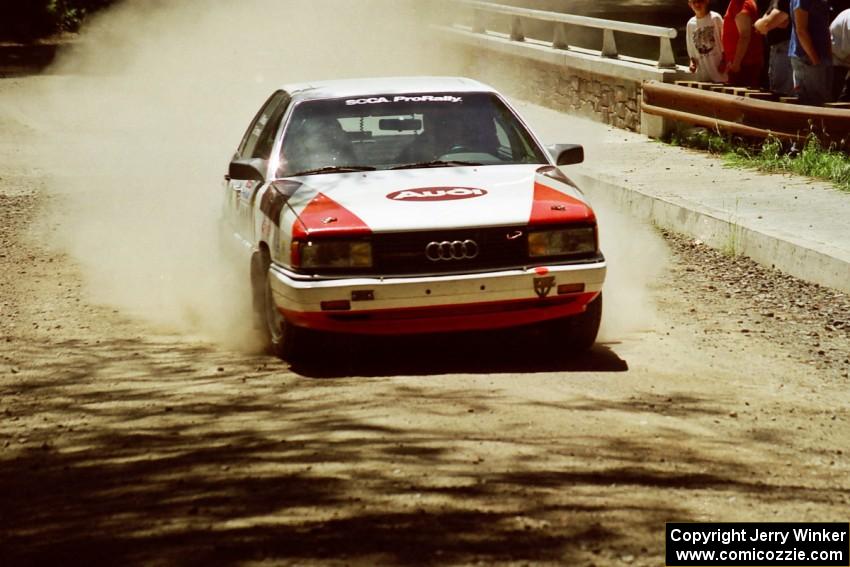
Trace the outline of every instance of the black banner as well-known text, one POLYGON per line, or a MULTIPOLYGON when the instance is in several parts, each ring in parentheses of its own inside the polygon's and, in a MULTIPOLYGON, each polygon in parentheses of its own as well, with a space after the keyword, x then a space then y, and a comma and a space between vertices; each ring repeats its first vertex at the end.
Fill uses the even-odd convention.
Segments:
POLYGON ((775 566, 824 567, 850 567, 850 524, 846 523, 666 523, 666 566, 671 567, 731 566, 738 567, 771 567, 775 566))

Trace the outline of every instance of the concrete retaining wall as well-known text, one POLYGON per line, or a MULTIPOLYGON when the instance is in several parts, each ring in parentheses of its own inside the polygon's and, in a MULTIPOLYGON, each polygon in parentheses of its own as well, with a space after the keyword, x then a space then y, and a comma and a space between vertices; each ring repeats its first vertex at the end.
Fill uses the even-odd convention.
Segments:
POLYGON ((774 235, 762 228, 756 229, 730 215, 720 215, 695 202, 682 204, 640 191, 634 187, 604 180, 599 175, 592 172, 584 173, 573 171, 570 176, 595 203, 607 201, 636 218, 690 237, 700 240, 709 246, 733 255, 743 255, 763 265, 776 269, 800 279, 850 293, 850 279, 847 272, 850 265, 846 249, 826 243, 815 243, 810 239, 805 240, 774 235))

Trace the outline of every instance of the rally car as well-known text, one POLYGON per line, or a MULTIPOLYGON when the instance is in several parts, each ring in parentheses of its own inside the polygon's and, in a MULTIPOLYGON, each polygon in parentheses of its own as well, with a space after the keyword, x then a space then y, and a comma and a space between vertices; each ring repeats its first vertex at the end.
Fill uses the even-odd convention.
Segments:
POLYGON ((250 124, 225 174, 224 228, 251 256, 245 260, 257 319, 267 335, 271 351, 284 358, 297 357, 304 333, 404 334, 476 330, 542 324, 564 349, 586 349, 594 343, 600 322, 606 262, 599 248, 596 217, 583 194, 557 166, 583 161, 583 147, 572 143, 544 148, 504 97, 490 87, 466 78, 413 77, 333 81, 286 85, 272 93, 250 124))

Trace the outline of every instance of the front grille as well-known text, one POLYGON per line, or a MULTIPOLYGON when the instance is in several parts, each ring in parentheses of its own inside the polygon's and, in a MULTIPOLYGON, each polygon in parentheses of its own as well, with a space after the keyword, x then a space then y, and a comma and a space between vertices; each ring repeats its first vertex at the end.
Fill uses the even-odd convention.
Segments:
POLYGON ((370 276, 415 276, 435 274, 457 274, 570 263, 598 262, 603 258, 598 252, 532 259, 528 255, 528 228, 524 226, 497 227, 466 229, 449 229, 430 231, 394 233, 378 233, 371 235, 373 266, 362 269, 340 268, 324 268, 320 270, 297 270, 301 273, 331 277, 370 276), (478 254, 473 258, 468 258, 432 261, 426 256, 426 247, 431 243, 463 241, 474 240, 478 254))
POLYGON ((527 246, 527 236, 525 227, 499 227, 495 228, 458 229, 418 232, 381 234, 372 235, 374 272, 378 274, 419 274, 464 272, 525 266, 528 262, 527 246), (426 247, 432 242, 473 241, 477 247, 477 257, 432 261, 426 255, 426 247), (509 235, 516 236, 519 232, 520 236, 510 239, 509 235))

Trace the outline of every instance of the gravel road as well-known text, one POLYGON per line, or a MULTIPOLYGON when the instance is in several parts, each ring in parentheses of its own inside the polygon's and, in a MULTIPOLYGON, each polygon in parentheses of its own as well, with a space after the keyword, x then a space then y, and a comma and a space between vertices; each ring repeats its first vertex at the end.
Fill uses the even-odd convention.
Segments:
MULTIPOLYGON (((14 114, 0 111, 0 498, 0 564, 307 564, 662 565, 665 521, 846 521, 850 494, 850 388, 850 297, 789 278, 675 235, 661 235, 670 252, 669 266, 645 289, 652 324, 611 333, 587 355, 571 358, 544 348, 533 334, 506 333, 331 343, 323 360, 292 367, 278 360, 155 323, 99 300, 99 291, 73 257, 50 244, 45 212, 50 196, 43 171, 32 165, 39 146, 20 143, 30 127, 14 114)), ((28 83, 42 79, 0 79, 0 110, 28 83)))

